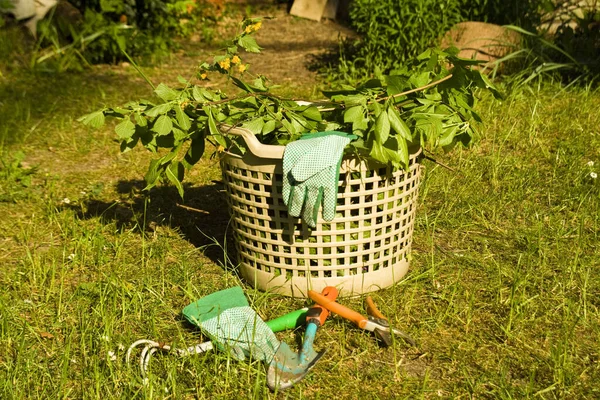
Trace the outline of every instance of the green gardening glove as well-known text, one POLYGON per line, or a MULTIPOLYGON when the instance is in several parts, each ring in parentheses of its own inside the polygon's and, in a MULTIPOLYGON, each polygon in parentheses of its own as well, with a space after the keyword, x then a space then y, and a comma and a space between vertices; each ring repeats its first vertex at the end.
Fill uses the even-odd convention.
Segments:
POLYGON ((302 218, 310 227, 315 228, 319 209, 323 205, 322 215, 324 220, 331 221, 335 216, 337 201, 339 170, 345 146, 357 136, 341 132, 329 131, 305 135, 299 140, 291 143, 286 146, 283 159, 283 185, 282 192, 284 202, 287 206, 289 215, 302 218))

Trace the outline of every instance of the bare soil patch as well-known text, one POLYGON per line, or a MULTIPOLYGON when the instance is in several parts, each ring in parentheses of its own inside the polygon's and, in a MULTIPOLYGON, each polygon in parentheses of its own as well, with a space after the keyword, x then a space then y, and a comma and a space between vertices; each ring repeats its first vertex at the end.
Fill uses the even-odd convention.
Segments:
MULTIPOLYGON (((294 87, 310 87, 317 83, 317 72, 314 67, 315 60, 324 55, 338 50, 340 38, 354 37, 355 33, 349 28, 332 20, 324 19, 320 22, 313 21, 292 16, 288 13, 286 4, 275 7, 270 7, 264 11, 258 10, 250 17, 271 17, 263 22, 261 30, 257 32, 256 39, 262 50, 259 54, 246 53, 241 55, 243 61, 250 64, 252 73, 264 75, 274 83, 294 87)), ((173 58, 162 66, 159 73, 167 82, 183 71, 192 71, 197 64, 219 53, 219 45, 207 46, 206 42, 182 42, 183 49, 176 53, 173 58)), ((225 18, 216 29, 218 39, 226 40, 234 36, 243 16, 225 18)))

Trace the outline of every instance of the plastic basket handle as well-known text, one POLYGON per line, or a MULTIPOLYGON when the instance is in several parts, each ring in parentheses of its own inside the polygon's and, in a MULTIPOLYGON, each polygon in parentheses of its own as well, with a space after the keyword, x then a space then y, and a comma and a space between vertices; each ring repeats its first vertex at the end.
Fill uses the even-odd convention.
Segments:
POLYGON ((233 134, 242 137, 247 146, 248 150, 254 155, 260 158, 275 159, 282 159, 284 154, 285 146, 275 145, 270 145, 262 144, 250 130, 243 128, 223 124, 219 126, 222 133, 229 134, 233 134))

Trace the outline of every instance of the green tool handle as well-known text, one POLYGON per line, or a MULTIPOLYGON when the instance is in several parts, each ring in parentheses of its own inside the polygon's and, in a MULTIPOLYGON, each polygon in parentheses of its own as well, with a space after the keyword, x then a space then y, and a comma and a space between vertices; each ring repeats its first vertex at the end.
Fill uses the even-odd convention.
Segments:
POLYGON ((278 332, 290 329, 294 329, 296 327, 304 324, 308 308, 304 308, 289 313, 272 320, 266 322, 267 326, 274 332, 278 332))

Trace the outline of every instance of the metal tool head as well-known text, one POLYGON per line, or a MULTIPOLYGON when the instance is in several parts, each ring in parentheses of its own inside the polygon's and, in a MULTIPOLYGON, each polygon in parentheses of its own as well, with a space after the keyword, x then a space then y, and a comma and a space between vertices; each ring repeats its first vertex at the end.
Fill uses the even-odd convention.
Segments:
POLYGON ((282 342, 278 350, 269 365, 267 371, 267 385, 272 390, 283 390, 288 388, 304 378, 304 377, 323 355, 326 351, 318 352, 313 351, 311 354, 306 354, 301 358, 299 354, 293 351, 286 343, 282 342))
POLYGON ((395 328, 390 328, 388 320, 369 316, 369 321, 378 325, 373 331, 376 337, 380 342, 383 347, 387 347, 392 346, 393 342, 391 333, 402 338, 411 345, 416 347, 416 342, 412 337, 405 333, 395 328))

